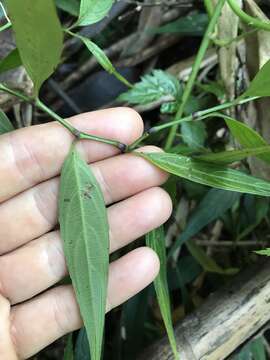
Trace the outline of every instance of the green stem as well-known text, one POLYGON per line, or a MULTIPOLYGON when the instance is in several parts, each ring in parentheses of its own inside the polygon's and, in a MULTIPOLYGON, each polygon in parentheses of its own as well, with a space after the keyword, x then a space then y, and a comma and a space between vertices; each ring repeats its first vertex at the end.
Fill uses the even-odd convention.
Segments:
POLYGON ((254 34, 259 30, 257 29, 252 29, 252 30, 245 32, 241 34, 234 38, 228 40, 224 40, 215 38, 212 38, 213 43, 218 46, 221 47, 226 47, 230 45, 235 42, 238 42, 243 39, 254 34))
POLYGON ((199 121, 204 119, 210 115, 215 113, 235 106, 242 105, 251 101, 258 99, 260 97, 249 97, 243 99, 239 98, 230 102, 224 103, 208 109, 199 111, 192 114, 183 118, 174 120, 158 126, 152 127, 133 143, 128 147, 128 151, 134 150, 138 145, 150 135, 171 127, 176 126, 182 123, 182 122, 199 121))
MULTIPOLYGON (((209 44, 211 40, 211 36, 214 31, 219 17, 223 7, 226 0, 220 0, 215 8, 213 15, 210 21, 207 29, 205 33, 200 47, 193 66, 192 71, 185 88, 182 98, 181 103, 175 117, 175 120, 181 118, 183 114, 188 100, 192 92, 197 75, 200 69, 201 63, 203 59, 208 48, 209 44)), ((165 150, 167 150, 172 146, 177 130, 177 124, 171 128, 165 147, 165 150)))
POLYGON ((113 140, 97 136, 88 134, 80 131, 74 127, 68 122, 57 114, 43 103, 40 99, 37 98, 35 99, 17 91, 11 89, 0 83, 0 90, 10 94, 24 101, 29 103, 33 103, 41 110, 46 113, 51 117, 58 122, 68 130, 78 139, 83 139, 96 141, 115 146, 122 152, 126 151, 127 147, 126 145, 118 141, 113 140))
POLYGON ((230 108, 235 106, 242 105, 251 101, 258 99, 260 97, 247 97, 249 98, 239 99, 233 100, 233 101, 218 105, 214 107, 204 110, 199 111, 192 114, 183 118, 175 120, 172 121, 159 126, 152 127, 149 131, 149 133, 155 133, 157 132, 173 126, 178 125, 183 122, 188 122, 196 120, 197 121, 203 120, 203 118, 207 115, 230 108))
POLYGON ((250 26, 263 30, 270 31, 270 21, 265 21, 261 19, 251 16, 242 10, 238 5, 235 0, 227 0, 228 3, 231 8, 234 12, 242 21, 246 23, 250 26))

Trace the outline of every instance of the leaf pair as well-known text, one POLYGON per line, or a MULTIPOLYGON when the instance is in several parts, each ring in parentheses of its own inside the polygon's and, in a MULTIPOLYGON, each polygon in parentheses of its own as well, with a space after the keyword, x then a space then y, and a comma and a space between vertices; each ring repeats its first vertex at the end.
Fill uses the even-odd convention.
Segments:
POLYGON ((107 291, 109 256, 109 228, 106 209, 102 193, 100 188, 95 178, 87 164, 82 160, 73 147, 65 162, 62 170, 60 186, 59 207, 59 217, 61 236, 64 242, 64 251, 70 275, 87 333, 90 346, 91 360, 100 360, 102 351, 102 342, 103 338, 107 291))

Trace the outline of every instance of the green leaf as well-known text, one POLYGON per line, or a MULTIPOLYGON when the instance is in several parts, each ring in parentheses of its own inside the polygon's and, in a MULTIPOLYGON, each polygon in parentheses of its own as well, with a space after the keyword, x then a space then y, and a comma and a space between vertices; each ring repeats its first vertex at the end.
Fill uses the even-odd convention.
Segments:
POLYGON ((104 68, 104 70, 111 74, 113 74, 117 79, 123 83, 128 87, 132 87, 132 85, 118 72, 117 71, 113 65, 110 60, 101 48, 89 39, 85 37, 70 32, 71 35, 76 37, 80 39, 86 46, 88 49, 96 59, 100 65, 104 68))
POLYGON ((163 227, 159 227, 146 235, 146 245, 153 249, 159 257, 160 263, 160 270, 159 274, 155 280, 154 285, 156 292, 159 305, 162 316, 166 329, 170 343, 175 359, 179 359, 176 341, 173 328, 170 305, 170 299, 168 286, 167 275, 167 266, 166 251, 165 242, 164 231, 163 227))
MULTIPOLYGON (((269 144, 254 130, 245 124, 230 117, 226 115, 219 113, 211 113, 213 114, 206 115, 205 118, 212 117, 210 118, 219 117, 224 119, 229 129, 232 134, 242 147, 247 148, 255 148, 269 146, 269 144)), ((265 162, 270 163, 270 154, 264 154, 260 155, 256 156, 265 162)))
POLYGON ((79 14, 79 18, 76 24, 77 26, 81 26, 90 25, 95 23, 103 19, 107 14, 111 8, 113 4, 114 0, 81 0, 80 10, 79 14))
POLYGON ((0 108, 0 134, 3 134, 14 130, 14 128, 12 124, 8 118, 2 110, 0 108))
POLYGON ((13 50, 0 62, 0 73, 14 69, 22 65, 22 63, 18 49, 17 48, 13 50))
MULTIPOLYGON (((254 148, 258 147, 267 146, 269 145, 257 132, 245 124, 227 116, 221 115, 224 119, 232 134, 240 144, 241 145, 245 148, 254 148)), ((270 163, 270 152, 269 154, 264 154, 256 156, 267 163, 270 163)))
POLYGON ((203 13, 194 12, 194 13, 188 16, 183 17, 160 27, 147 30, 147 33, 154 33, 158 34, 169 33, 176 33, 184 35, 201 36, 203 35, 205 31, 209 21, 209 19, 207 15, 203 13))
POLYGON ((64 250, 70 275, 87 333, 90 346, 91 360, 100 360, 101 356, 105 314, 108 276, 109 256, 109 228, 106 209, 102 193, 100 187, 91 171, 90 167, 82 160, 74 148, 70 152, 64 164, 61 175, 59 207, 61 236, 64 242, 64 250))
POLYGON ((168 102, 178 99, 181 93, 181 89, 179 81, 173 76, 161 70, 153 70, 153 72, 142 77, 140 82, 135 84, 132 89, 120 95, 118 98, 121 101, 127 102, 130 104, 147 104, 158 100, 162 97, 166 97, 168 100, 168 102))
POLYGON ((56 3, 57 7, 64 11, 65 11, 74 16, 78 16, 79 15, 79 11, 80 5, 78 0, 56 0, 56 3))
POLYGON ((201 155, 195 156, 194 158, 198 160, 204 161, 212 163, 223 164, 229 164, 238 161, 240 161, 250 156, 256 156, 258 157, 264 154, 269 154, 270 156, 270 146, 261 146, 263 147, 249 148, 248 148, 240 150, 231 150, 215 153, 209 153, 201 155))
POLYGON ((245 195, 240 214, 239 218, 237 222, 239 227, 239 230, 237 234, 236 241, 239 241, 251 233, 267 216, 269 208, 269 199, 267 198, 256 197, 251 195, 245 195))
POLYGON ((64 359, 62 360, 72 360, 74 359, 73 352, 73 333, 72 333, 68 335, 68 338, 64 354, 64 359))
POLYGON ((192 256, 193 256, 206 272, 210 272, 215 273, 226 275, 233 275, 237 273, 238 269, 234 268, 224 269, 215 262, 216 261, 209 256, 208 256, 204 250, 192 240, 186 241, 186 245, 188 249, 192 256))
POLYGON ((255 251, 255 253, 257 253, 259 255, 270 256, 270 248, 266 248, 266 249, 255 251))
POLYGON ((216 189, 211 189, 203 198, 195 210, 192 214, 184 230, 181 235, 177 238, 172 247, 169 253, 169 257, 173 254, 175 250, 202 230, 202 229, 213 221, 219 218, 237 202, 241 194, 234 192, 216 189))
POLYGON ((181 132, 183 140, 187 145, 193 149, 198 149, 203 148, 207 135, 205 124, 202 122, 183 122, 181 125, 181 132))
POLYGON ((254 78, 246 92, 241 96, 241 98, 246 97, 254 97, 252 96, 266 97, 270 96, 270 59, 259 71, 254 78))
POLYGON ((136 153, 162 169, 170 173, 197 183, 221 189, 263 196, 270 196, 270 183, 266 181, 229 168, 221 165, 219 165, 201 162, 188 157, 175 154, 165 153, 142 153, 136 152, 136 153))
POLYGON ((19 51, 22 62, 34 84, 34 95, 37 96, 42 83, 53 73, 60 60, 63 40, 63 35, 58 17, 57 16, 55 5, 53 0, 25 0, 21 1, 15 0, 6 0, 6 2, 13 29, 15 33, 16 44, 19 51))

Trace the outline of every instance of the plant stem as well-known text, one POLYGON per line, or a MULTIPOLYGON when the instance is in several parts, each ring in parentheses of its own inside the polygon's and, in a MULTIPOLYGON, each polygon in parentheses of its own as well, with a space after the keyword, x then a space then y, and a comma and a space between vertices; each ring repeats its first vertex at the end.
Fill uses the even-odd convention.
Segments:
POLYGON ((162 130, 175 125, 178 125, 183 122, 188 122, 196 120, 197 121, 203 120, 204 116, 233 107, 238 105, 242 105, 251 101, 258 99, 260 97, 247 97, 249 98, 239 99, 233 100, 233 101, 218 105, 214 107, 204 110, 199 111, 192 114, 181 119, 174 120, 172 121, 159 126, 152 127, 149 131, 149 133, 155 133, 162 130))
POLYGON ((235 1, 236 0, 226 0, 233 11, 241 20, 249 25, 262 30, 270 31, 270 21, 265 21, 261 19, 251 16, 242 10, 235 1))
POLYGON ((199 111, 192 114, 183 118, 174 120, 158 126, 152 127, 133 143, 129 146, 128 147, 128 151, 134 150, 141 142, 147 138, 152 134, 171 127, 176 126, 183 122, 198 121, 202 120, 208 115, 214 114, 215 113, 235 106, 242 105, 251 101, 258 99, 260 97, 250 97, 246 98, 239 98, 230 102, 224 103, 208 109, 199 111))
POLYGON ((125 152, 128 146, 118 141, 113 140, 89 134, 82 132, 74 127, 68 122, 57 114, 42 102, 40 99, 36 98, 30 97, 17 91, 11 89, 0 83, 0 90, 15 96, 20 99, 24 101, 29 103, 33 103, 41 110, 46 113, 51 117, 58 122, 68 130, 78 139, 83 139, 96 141, 115 146, 122 152, 125 152))
MULTIPOLYGON (((198 73, 199 72, 201 63, 203 59, 208 48, 209 44, 211 40, 211 35, 214 31, 219 17, 223 7, 226 0, 220 0, 215 8, 213 15, 210 21, 207 29, 205 33, 200 47, 193 66, 192 71, 185 88, 180 105, 175 117, 175 120, 181 118, 183 114, 188 100, 193 89, 194 84, 198 73)), ((177 130, 177 124, 171 129, 165 145, 165 150, 167 150, 172 146, 177 130)))

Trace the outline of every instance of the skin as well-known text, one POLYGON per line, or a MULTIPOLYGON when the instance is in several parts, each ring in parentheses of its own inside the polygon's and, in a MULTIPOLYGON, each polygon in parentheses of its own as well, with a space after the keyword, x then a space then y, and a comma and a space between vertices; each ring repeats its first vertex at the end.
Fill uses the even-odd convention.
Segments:
MULTIPOLYGON (((27 359, 60 337, 83 326, 73 290, 70 285, 56 285, 67 273, 60 235, 55 229, 57 222, 57 201, 60 170, 73 139, 68 131, 56 123, 49 123, 19 130, 0 136, 0 172, 1 176, 0 201, 0 359, 16 360, 27 359)), ((111 146, 91 141, 82 141, 77 146, 80 153, 92 167, 101 186, 108 209, 111 252, 121 248, 165 222, 170 216, 172 209, 171 201, 167 193, 159 187, 167 180, 167 175, 143 159, 132 154, 120 155, 118 151, 111 146)), ((142 247, 132 251, 110 264, 107 307, 109 311, 133 296, 153 281, 159 270, 159 261, 156 254, 150 248, 142 247)), ((71 123, 80 130, 129 144, 138 138, 143 133, 143 122, 137 113, 127 108, 118 108, 83 114, 70 119, 71 123)), ((144 147, 141 151, 161 151, 154 147, 144 147)))

